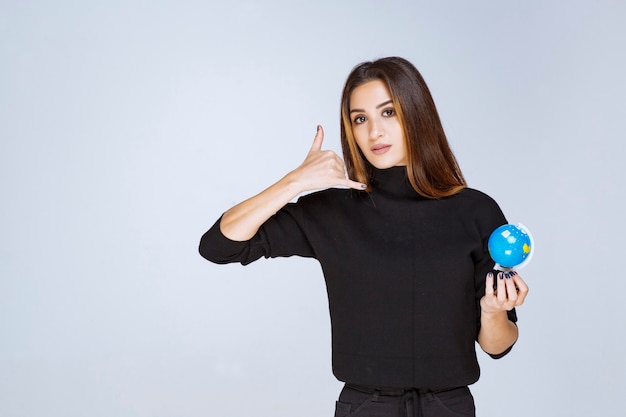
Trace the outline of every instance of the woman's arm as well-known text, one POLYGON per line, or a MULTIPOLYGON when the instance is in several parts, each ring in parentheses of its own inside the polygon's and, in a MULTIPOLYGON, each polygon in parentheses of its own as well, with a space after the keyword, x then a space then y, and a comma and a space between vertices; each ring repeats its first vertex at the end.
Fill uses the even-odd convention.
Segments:
POLYGON ((345 173, 345 167, 343 162, 335 152, 321 149, 324 137, 323 127, 319 126, 312 146, 302 164, 294 170, 290 172, 277 182, 258 194, 238 204, 225 212, 221 219, 220 228, 223 235, 234 241, 244 241, 252 238, 264 222, 294 198, 303 192, 341 186, 362 190, 366 188, 366 185, 347 179, 345 173))
POLYGON ((518 335, 518 327, 508 319, 507 312, 515 307, 522 305, 528 293, 528 286, 516 272, 507 273, 499 272, 496 278, 491 272, 487 275, 485 295, 480 301, 481 311, 481 327, 478 337, 478 341, 482 349, 488 354, 497 355, 504 352, 516 342, 518 335), (494 291, 494 280, 497 280, 496 288, 494 291))

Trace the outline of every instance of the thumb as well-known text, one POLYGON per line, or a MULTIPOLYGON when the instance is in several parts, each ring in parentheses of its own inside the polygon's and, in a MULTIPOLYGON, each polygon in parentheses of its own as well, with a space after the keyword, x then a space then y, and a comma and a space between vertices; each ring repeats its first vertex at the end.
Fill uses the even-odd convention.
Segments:
POLYGON ((309 152, 310 153, 314 151, 319 151, 321 150, 324 137, 324 133, 323 129, 321 125, 318 125, 316 134, 311 148, 309 152))

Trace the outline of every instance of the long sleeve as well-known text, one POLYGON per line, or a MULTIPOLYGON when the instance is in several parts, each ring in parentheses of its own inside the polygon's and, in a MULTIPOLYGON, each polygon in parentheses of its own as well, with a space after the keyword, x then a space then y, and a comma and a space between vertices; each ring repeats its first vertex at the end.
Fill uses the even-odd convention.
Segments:
MULTIPOLYGON (((478 212, 477 210, 474 224, 481 243, 480 248, 474 251, 476 300, 478 314, 477 317, 477 330, 480 331, 480 300, 485 294, 485 282, 487 273, 493 270, 495 264, 488 252, 488 240, 492 232, 498 227, 507 223, 506 219, 497 203, 488 197, 489 204, 484 204, 478 212)), ((508 319, 513 323, 517 323, 517 315, 515 309, 507 312, 508 319)), ((510 352, 512 346, 500 354, 496 355, 489 354, 493 359, 497 359, 501 358, 510 352)))
POLYGON ((237 262, 246 265, 262 257, 268 258, 293 256, 314 257, 314 252, 303 229, 306 225, 306 204, 290 203, 265 222, 253 237, 246 241, 234 241, 225 236, 220 229, 221 216, 215 223, 201 238, 199 248, 200 255, 209 261, 219 264, 223 264, 237 262))

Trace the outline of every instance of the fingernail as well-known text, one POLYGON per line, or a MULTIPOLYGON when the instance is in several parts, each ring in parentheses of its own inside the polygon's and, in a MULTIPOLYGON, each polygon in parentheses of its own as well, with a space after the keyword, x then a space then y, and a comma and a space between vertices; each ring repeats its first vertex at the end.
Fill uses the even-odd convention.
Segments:
POLYGON ((510 279, 511 276, 509 272, 507 272, 506 274, 505 272, 505 277, 506 279, 510 279))
POLYGON ((513 276, 517 275, 516 271, 512 271, 511 270, 510 275, 513 276))
POLYGON ((320 125, 317 125, 317 131, 321 130, 320 129, 320 125))
POLYGON ((487 275, 488 278, 493 278, 493 273, 491 272, 490 271, 487 275))
POLYGON ((364 189, 368 188, 367 187, 367 185, 363 184, 361 184, 361 188, 364 189))
POLYGON ((498 278, 502 280, 504 278, 504 274, 501 272, 498 273, 498 278))

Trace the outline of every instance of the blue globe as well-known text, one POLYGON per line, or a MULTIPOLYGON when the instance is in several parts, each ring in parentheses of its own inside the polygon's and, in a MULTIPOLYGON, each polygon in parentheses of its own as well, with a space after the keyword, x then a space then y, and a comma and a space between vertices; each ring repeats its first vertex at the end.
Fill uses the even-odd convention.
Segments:
POLYGON ((531 238, 524 230, 517 226, 510 224, 506 224, 495 229, 490 236, 488 243, 489 254, 496 263, 505 268, 513 268, 519 265, 527 259, 531 252, 532 248, 531 238))

